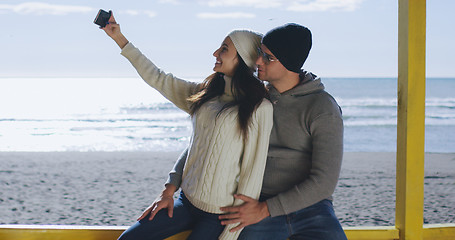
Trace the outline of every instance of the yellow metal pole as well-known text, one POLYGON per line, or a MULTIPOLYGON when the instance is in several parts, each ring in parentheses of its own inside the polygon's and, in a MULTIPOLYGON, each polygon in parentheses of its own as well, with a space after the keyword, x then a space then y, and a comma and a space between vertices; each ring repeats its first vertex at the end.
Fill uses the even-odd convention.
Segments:
POLYGON ((423 210, 424 188, 424 151, 425 117, 425 53, 426 21, 426 0, 399 0, 398 49, 398 112, 397 135, 397 164, 396 197, 396 226, 399 230, 400 239, 412 240, 423 239, 423 210))

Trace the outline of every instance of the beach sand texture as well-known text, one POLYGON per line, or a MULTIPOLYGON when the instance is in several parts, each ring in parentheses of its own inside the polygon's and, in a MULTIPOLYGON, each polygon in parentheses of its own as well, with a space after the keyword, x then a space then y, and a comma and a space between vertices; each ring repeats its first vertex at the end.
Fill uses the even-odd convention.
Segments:
MULTIPOLYGON (((48 224, 71 225, 107 225, 120 226, 133 224, 144 208, 151 204, 162 189, 168 174, 180 152, 0 152, 0 224, 48 224)), ((385 226, 394 225, 395 193, 395 153, 345 153, 340 180, 334 196, 335 211, 343 226, 385 226)), ((455 223, 455 153, 426 153, 425 158, 425 188, 424 217, 425 223, 455 223)))

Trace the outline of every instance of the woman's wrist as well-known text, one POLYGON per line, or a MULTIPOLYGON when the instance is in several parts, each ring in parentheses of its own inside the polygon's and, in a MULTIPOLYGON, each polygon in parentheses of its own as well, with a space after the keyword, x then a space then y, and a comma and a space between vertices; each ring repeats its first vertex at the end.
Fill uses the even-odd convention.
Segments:
POLYGON ((166 197, 173 197, 173 196, 177 189, 173 184, 166 184, 165 187, 166 188, 162 191, 161 196, 166 197))
POLYGON ((120 33, 117 35, 112 37, 113 39, 122 50, 129 42, 126 38, 122 33, 120 33))

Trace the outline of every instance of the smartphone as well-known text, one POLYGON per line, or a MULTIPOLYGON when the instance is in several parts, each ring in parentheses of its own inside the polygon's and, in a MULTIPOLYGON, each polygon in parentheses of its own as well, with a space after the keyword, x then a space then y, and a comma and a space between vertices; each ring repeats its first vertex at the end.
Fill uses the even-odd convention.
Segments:
POLYGON ((111 16, 111 11, 107 12, 101 9, 100 9, 94 21, 94 23, 98 25, 102 28, 104 28, 109 21, 109 20, 111 16))

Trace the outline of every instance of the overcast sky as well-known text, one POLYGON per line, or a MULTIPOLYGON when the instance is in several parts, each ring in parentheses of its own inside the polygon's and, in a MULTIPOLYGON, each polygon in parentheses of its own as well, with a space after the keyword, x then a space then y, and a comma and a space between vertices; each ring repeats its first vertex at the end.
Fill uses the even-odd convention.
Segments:
MULTIPOLYGON (((324 77, 397 77, 397 65, 398 0, 185 0, 95 1, 91 0, 41 1, 36 2, 0 0, 0 77, 136 77, 136 73, 129 63, 121 56, 115 43, 92 23, 99 9, 112 10, 125 36, 162 69, 181 77, 199 77, 211 74, 215 60, 212 54, 220 44, 228 32, 233 29, 246 28, 264 33, 274 27, 290 22, 298 23, 309 27, 313 34, 313 48, 304 68, 324 77)), ((427 0, 427 77, 455 77, 455 13, 455 0, 427 0)))

